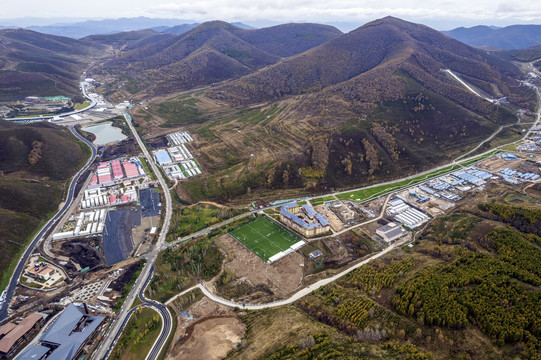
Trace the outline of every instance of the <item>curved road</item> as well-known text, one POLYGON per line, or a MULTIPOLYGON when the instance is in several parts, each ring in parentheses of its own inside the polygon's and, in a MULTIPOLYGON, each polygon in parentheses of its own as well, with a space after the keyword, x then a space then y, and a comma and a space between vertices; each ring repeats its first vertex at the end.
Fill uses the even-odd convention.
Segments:
MULTIPOLYGON (((202 282, 178 294, 165 303, 168 304, 178 297, 198 288, 211 300, 226 306, 255 310, 280 306, 290 304, 316 290, 336 280, 354 270, 406 243, 406 240, 394 243, 382 251, 362 261, 355 264, 349 268, 329 278, 321 280, 300 290, 287 299, 265 304, 242 304, 233 302, 222 298, 210 292, 206 286, 202 282)), ((174 246, 184 241, 192 239, 195 235, 200 236, 215 228, 219 227, 238 218, 249 215, 254 212, 260 211, 262 209, 257 209, 228 220, 205 229, 169 244, 169 246, 174 246)), ((536 121, 524 136, 518 141, 511 142, 511 144, 516 143, 528 137, 532 130, 530 130, 541 122, 541 105, 540 105, 536 114, 536 121)), ((541 104, 541 94, 538 87, 530 84, 529 86, 533 87, 537 94, 539 104, 541 104)), ((388 196, 382 210, 382 214, 389 199, 388 196)), ((439 167, 442 168, 455 163, 456 159, 452 163, 439 167)), ((464 161, 480 156, 479 155, 463 160, 464 161)), ((411 176, 406 178, 393 181, 394 182, 410 178, 411 176)), ((494 150, 494 148, 483 153, 485 154, 494 150)), ((379 217, 368 222, 382 218, 381 214, 379 217)), ((344 192, 338 192, 330 195, 335 195, 344 192)), ((494 137, 493 133, 488 140, 494 137)), ((498 147, 499 148, 505 146, 505 144, 498 147)), ((417 173, 414 177, 420 176, 417 173)), ((487 141, 484 140, 481 145, 487 141)), ((434 168, 428 172, 434 171, 434 168)), ((347 192, 353 191, 349 189, 347 192)), ((380 184, 372 186, 379 186, 380 184)))
POLYGON ((27 247, 23 255, 20 259, 7 287, 7 293, 3 304, 0 310, 0 321, 1 321, 8 317, 7 309, 15 291, 16 286, 21 275, 25 264, 33 251, 36 245, 48 231, 64 213, 70 206, 74 198, 75 188, 82 173, 87 170, 95 159, 97 154, 96 147, 90 142, 77 133, 72 125, 69 130, 79 139, 90 147, 92 151, 92 156, 81 170, 73 178, 70 185, 64 206, 47 222, 27 247))
POLYGON ((85 86, 81 82, 81 88, 83 95, 86 99, 90 100, 89 106, 83 109, 75 110, 70 112, 46 116, 39 116, 20 118, 4 118, 4 120, 18 122, 41 121, 52 119, 57 116, 62 118, 87 111, 95 107, 98 103, 92 98, 87 95, 85 86))
MULTIPOLYGON (((179 296, 196 288, 200 288, 204 294, 212 300, 226 306, 257 310, 290 304, 317 289, 330 283, 375 259, 384 255, 408 241, 404 240, 393 244, 384 250, 327 279, 323 279, 300 290, 287 299, 265 304, 241 304, 232 302, 215 295, 208 290, 202 282, 182 292, 179 296)), ((163 247, 170 219, 170 194, 161 175, 147 150, 134 128, 130 117, 126 112, 125 117, 135 137, 157 176, 165 194, 167 207, 166 218, 157 245, 149 258, 148 267, 143 270, 146 277, 142 276, 137 280, 146 279, 143 289, 137 283, 129 297, 134 293, 141 293, 151 279, 158 250, 163 247)), ((111 349, 121 333, 130 316, 135 310, 131 310, 118 320, 114 330, 114 339, 108 336, 102 349, 111 349)), ((174 246, 179 243, 207 233, 212 229, 220 226, 263 209, 256 209, 210 227, 166 245, 167 246, 174 246)), ((171 329, 164 326, 161 334, 146 359, 155 359, 166 340, 171 329)), ((139 296, 146 306, 151 306, 159 311, 163 319, 167 319, 164 324, 170 323, 170 315, 166 307, 164 315, 159 309, 164 309, 165 305, 155 302, 149 303, 143 296, 139 296)), ((365 188, 389 184, 423 175, 448 166, 455 163, 456 159, 452 163, 441 166, 397 180, 372 185, 365 188)), ((536 125, 541 119, 541 106, 538 111, 536 125)), ((464 160, 465 161, 493 151, 490 150, 464 160)), ((348 193, 354 190, 346 190, 332 194, 348 193)), ((539 101, 539 91, 536 87, 539 101)))
MULTIPOLYGON (((166 306, 148 299, 144 297, 144 292, 151 280, 154 272, 154 267, 152 264, 151 270, 139 292, 137 297, 144 303, 129 310, 122 322, 119 330, 115 333, 110 345, 103 359, 107 359, 110 355, 133 313, 140 307, 149 307, 158 312, 162 320, 162 329, 159 336, 156 340, 146 358, 146 360, 153 360, 157 358, 162 348, 165 344, 168 338, 170 330, 172 326, 172 321, 171 316, 166 306)), ((108 333, 106 337, 111 336, 108 333)))
POLYGON ((356 269, 388 253, 398 247, 408 242, 408 240, 405 240, 394 243, 385 249, 373 255, 368 258, 357 263, 332 277, 320 280, 300 290, 288 298, 270 303, 258 304, 250 304, 236 303, 222 298, 210 292, 206 286, 202 282, 190 288, 185 290, 168 301, 167 303, 171 302, 179 296, 183 295, 197 288, 201 289, 204 295, 213 301, 226 306, 235 308, 236 307, 251 310, 257 310, 276 307, 290 304, 318 289, 332 282, 333 282, 356 269))

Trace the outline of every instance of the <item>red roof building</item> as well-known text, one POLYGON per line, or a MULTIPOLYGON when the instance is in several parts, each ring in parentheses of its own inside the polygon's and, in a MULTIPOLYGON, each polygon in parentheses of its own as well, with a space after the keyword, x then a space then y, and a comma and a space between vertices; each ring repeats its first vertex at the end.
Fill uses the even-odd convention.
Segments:
POLYGON ((123 166, 126 177, 130 178, 131 177, 139 176, 139 172, 137 167, 134 163, 128 162, 123 162, 122 165, 123 166))
POLYGON ((94 174, 91 181, 90 185, 96 185, 98 183, 98 179, 96 174, 94 174))
POLYGON ((121 179, 125 176, 124 175, 122 171, 121 165, 119 160, 114 160, 110 162, 110 164, 113 172, 114 180, 121 179))

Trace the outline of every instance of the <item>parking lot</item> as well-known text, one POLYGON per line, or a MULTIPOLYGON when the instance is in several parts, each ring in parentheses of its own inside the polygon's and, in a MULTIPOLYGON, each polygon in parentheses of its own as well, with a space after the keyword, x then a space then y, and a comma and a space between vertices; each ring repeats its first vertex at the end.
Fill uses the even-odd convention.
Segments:
POLYGON ((147 217, 156 216, 160 214, 161 209, 159 193, 156 192, 154 188, 150 188, 146 189, 140 190, 139 194, 140 198, 140 202, 142 209, 142 216, 147 217))

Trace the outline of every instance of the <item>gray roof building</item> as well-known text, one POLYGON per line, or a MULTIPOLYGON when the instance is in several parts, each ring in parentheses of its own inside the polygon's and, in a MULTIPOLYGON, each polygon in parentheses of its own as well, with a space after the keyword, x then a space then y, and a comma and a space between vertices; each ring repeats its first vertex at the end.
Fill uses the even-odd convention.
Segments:
POLYGON ((381 227, 376 230, 376 234, 380 236, 384 241, 389 242, 397 239, 407 234, 407 231, 402 227, 397 225, 396 223, 391 222, 381 227))
POLYGON ((84 346, 93 335, 105 318, 100 316, 90 316, 73 304, 70 304, 42 336, 39 340, 40 345, 32 345, 19 355, 18 359, 23 360, 71 360, 79 356, 84 346))

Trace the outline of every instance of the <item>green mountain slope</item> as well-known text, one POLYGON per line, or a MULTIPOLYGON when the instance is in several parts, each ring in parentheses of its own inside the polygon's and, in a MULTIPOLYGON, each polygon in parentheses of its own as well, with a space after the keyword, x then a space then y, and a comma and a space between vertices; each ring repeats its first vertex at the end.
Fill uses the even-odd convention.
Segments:
POLYGON ((79 94, 79 75, 84 69, 92 52, 99 51, 102 47, 98 45, 67 38, 42 34, 33 31, 18 29, 8 29, 0 31, 0 101, 10 101, 20 99, 30 95, 40 96, 71 95, 79 94))
POLYGON ((535 95, 513 78, 521 75, 513 65, 450 38, 430 28, 389 17, 369 23, 352 32, 337 37, 319 46, 243 77, 209 89, 205 96, 214 101, 242 109, 240 115, 215 120, 192 128, 203 137, 198 147, 215 176, 190 182, 184 186, 195 197, 219 197, 229 199, 243 193, 248 188, 303 188, 311 192, 318 189, 342 188, 379 181, 427 169, 446 162, 472 148, 501 126, 514 123, 516 107, 534 108, 535 95), (506 96, 511 105, 498 106, 471 93, 444 71, 450 69, 489 97, 498 98, 506 96), (230 165, 236 165, 233 177, 230 165))
POLYGON ((83 166, 89 155, 89 149, 72 135, 67 128, 57 126, 47 123, 41 123, 29 125, 20 125, 0 120, 0 254, 0 274, 2 274, 2 286, 9 278, 8 267, 15 262, 33 233, 57 210, 67 188, 67 181, 77 170, 83 166))

